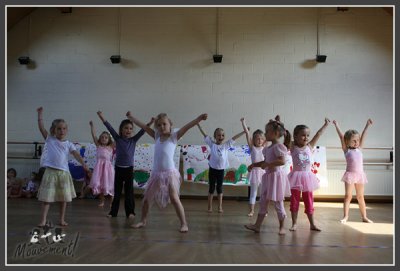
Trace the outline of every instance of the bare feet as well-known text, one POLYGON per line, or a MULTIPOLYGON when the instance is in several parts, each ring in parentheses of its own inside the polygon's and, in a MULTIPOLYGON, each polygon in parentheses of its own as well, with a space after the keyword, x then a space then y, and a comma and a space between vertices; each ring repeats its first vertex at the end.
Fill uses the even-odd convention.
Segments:
POLYGON ((186 225, 182 225, 179 231, 182 233, 184 233, 188 232, 188 226, 186 225))
POLYGON ((59 225, 62 226, 68 226, 68 223, 64 221, 60 221, 59 225))
POLYGON ((286 233, 286 232, 284 228, 280 228, 279 233, 279 235, 285 235, 286 233))
POLYGON ((146 226, 146 223, 144 222, 140 222, 136 224, 132 224, 131 227, 134 228, 139 229, 137 228, 142 228, 146 226))
POLYGON ((344 224, 347 222, 348 218, 349 217, 345 217, 339 221, 344 224))
POLYGON ((292 227, 288 230, 292 231, 296 231, 297 229, 297 224, 296 224, 292 225, 292 227))
POLYGON ((260 231, 260 229, 255 226, 251 224, 246 224, 248 225, 244 225, 245 228, 249 230, 256 232, 254 233, 259 233, 260 231))
POLYGON ((208 209, 207 211, 208 213, 212 213, 213 212, 212 209, 208 209))
POLYGON ((248 212, 248 215, 246 216, 251 217, 255 214, 254 213, 252 210, 249 214, 248 212))
POLYGON ((101 201, 98 206, 99 207, 104 207, 104 201, 101 201))
POLYGON ((319 231, 320 233, 321 229, 314 225, 310 225, 310 230, 315 231, 319 231))
POLYGON ((219 208, 218 211, 218 213, 223 213, 223 209, 221 208, 219 208))
POLYGON ((369 219, 366 217, 362 219, 363 222, 368 223, 373 223, 373 221, 369 219))

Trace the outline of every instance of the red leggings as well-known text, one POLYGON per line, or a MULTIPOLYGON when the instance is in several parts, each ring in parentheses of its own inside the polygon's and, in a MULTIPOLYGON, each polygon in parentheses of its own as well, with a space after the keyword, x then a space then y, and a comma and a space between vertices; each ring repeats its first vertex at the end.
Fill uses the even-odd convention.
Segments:
POLYGON ((305 213, 308 214, 312 215, 314 213, 313 200, 313 192, 311 191, 302 191, 295 189, 291 189, 290 207, 290 211, 293 212, 299 212, 300 196, 302 193, 302 197, 305 207, 305 213))

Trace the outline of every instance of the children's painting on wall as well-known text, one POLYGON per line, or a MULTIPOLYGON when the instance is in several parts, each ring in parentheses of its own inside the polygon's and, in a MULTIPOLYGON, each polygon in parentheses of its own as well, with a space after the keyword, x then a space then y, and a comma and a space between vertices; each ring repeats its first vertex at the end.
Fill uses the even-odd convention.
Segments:
MULTIPOLYGON (((210 154, 210 148, 206 145, 183 145, 181 150, 183 159, 183 165, 184 179, 189 182, 208 184, 208 171, 209 167, 208 162, 208 158, 210 154)), ((225 170, 224 185, 234 185, 239 186, 243 185, 247 186, 249 183, 247 177, 247 166, 251 164, 249 148, 247 145, 232 146, 228 151, 228 155, 229 167, 225 170)))
MULTIPOLYGON (((208 145, 183 145, 181 151, 182 152, 184 177, 185 181, 197 183, 208 184, 208 171, 209 167, 208 163, 208 159, 210 152, 208 145)), ((243 145, 231 147, 228 151, 229 168, 225 170, 224 185, 249 186, 249 181, 247 177, 248 173, 247 168, 251 163, 250 151, 248 145, 243 145)), ((326 169, 326 151, 325 147, 317 146, 314 151, 312 171, 321 180, 321 186, 327 186, 326 169)), ((285 157, 286 161, 284 167, 284 171, 288 174, 292 169, 292 160, 289 152, 285 157)))

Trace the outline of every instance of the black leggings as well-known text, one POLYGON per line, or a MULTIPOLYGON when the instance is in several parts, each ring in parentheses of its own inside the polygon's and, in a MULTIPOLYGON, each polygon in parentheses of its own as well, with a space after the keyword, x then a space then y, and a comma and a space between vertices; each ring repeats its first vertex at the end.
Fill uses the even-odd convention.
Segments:
POLYGON ((209 176, 208 174, 209 180, 209 192, 210 194, 214 194, 215 188, 216 185, 217 194, 222 194, 222 187, 224 176, 224 169, 215 169, 210 167, 209 170, 209 176))
POLYGON ((125 200, 125 209, 126 217, 128 218, 130 214, 135 215, 134 208, 135 210, 135 204, 133 196, 134 193, 133 188, 133 167, 128 167, 126 168, 115 166, 114 192, 114 197, 109 215, 116 217, 118 213, 120 203, 120 199, 122 192, 122 188, 124 188, 125 200))

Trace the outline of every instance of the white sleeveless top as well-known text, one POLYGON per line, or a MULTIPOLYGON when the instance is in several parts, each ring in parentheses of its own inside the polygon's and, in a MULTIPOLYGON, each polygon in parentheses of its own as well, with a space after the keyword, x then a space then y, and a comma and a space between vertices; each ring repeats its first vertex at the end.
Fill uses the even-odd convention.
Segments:
POLYGON ((155 143, 154 150, 153 167, 153 171, 156 172, 168 170, 175 169, 174 156, 177 144, 177 133, 180 129, 174 129, 172 132, 170 137, 163 141, 160 140, 160 135, 156 129, 155 134, 155 143))
POLYGON ((264 157, 263 152, 264 147, 258 147, 252 146, 250 151, 251 159, 252 163, 258 163, 256 162, 264 161, 264 157))

